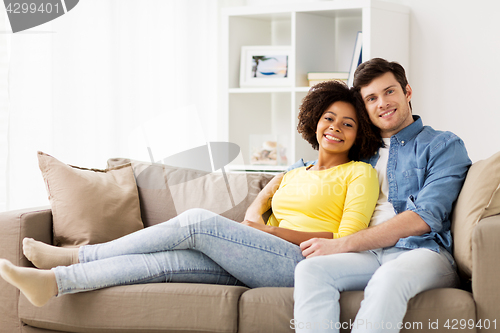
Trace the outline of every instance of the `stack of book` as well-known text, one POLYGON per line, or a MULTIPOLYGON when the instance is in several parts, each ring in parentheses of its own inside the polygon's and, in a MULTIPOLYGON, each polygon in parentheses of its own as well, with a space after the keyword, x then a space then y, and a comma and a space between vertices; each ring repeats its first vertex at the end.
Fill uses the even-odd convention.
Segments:
POLYGON ((343 82, 347 83, 349 76, 349 72, 308 72, 308 76, 309 86, 311 87, 318 83, 326 81, 335 80, 343 81, 343 82))

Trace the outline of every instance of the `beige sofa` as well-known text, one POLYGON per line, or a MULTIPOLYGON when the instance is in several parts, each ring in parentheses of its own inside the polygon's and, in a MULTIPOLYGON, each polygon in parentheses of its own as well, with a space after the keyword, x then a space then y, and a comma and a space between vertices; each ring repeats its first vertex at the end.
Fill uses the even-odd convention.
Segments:
MULTIPOLYGON (((265 288, 249 289, 245 287, 171 283, 122 286, 54 298, 41 308, 33 307, 20 292, 0 279, 0 332, 6 333, 21 332, 292 332, 291 321, 293 314, 293 288, 265 288)), ((452 230, 455 242, 454 252, 463 280, 463 289, 437 289, 424 292, 410 300, 405 320, 405 332, 448 332, 456 330, 471 332, 494 332, 500 330, 500 187, 500 152, 487 160, 477 162, 472 166, 454 211, 452 230)), ((8 259, 17 265, 32 266, 22 254, 21 242, 24 237, 31 237, 51 244, 53 239, 53 219, 50 207, 6 212, 0 214, 0 257, 8 259)), ((344 329, 353 321, 363 297, 363 291, 343 292, 341 298, 341 319, 344 329)), ((252 180, 259 184, 237 208, 243 213, 249 201, 270 178, 265 175, 252 175, 252 180)), ((139 189, 142 215, 146 219, 153 217, 148 212, 154 192, 147 193, 139 189)))

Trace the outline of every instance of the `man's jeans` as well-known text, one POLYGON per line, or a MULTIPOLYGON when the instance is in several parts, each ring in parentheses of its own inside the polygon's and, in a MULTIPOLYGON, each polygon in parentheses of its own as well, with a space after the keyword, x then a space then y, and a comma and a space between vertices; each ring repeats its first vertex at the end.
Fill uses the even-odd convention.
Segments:
POLYGON ((420 292, 434 288, 453 287, 459 284, 453 257, 442 247, 438 253, 428 249, 418 249, 410 250, 391 247, 358 253, 347 253, 313 257, 300 262, 296 268, 294 297, 295 301, 294 320, 291 326, 298 332, 339 332, 339 327, 348 327, 354 332, 400 332, 409 299, 420 292), (339 301, 340 292, 351 290, 364 290, 364 299, 353 323, 339 323, 340 310, 339 301))
POLYGON ((168 221, 139 231, 107 243, 80 247, 79 254, 80 264, 64 267, 52 268, 57 280, 59 295, 119 285, 161 282, 184 282, 235 285, 245 285, 251 287, 292 287, 294 283, 294 269, 297 263, 304 259, 299 246, 259 230, 249 227, 202 209, 192 209, 168 221))

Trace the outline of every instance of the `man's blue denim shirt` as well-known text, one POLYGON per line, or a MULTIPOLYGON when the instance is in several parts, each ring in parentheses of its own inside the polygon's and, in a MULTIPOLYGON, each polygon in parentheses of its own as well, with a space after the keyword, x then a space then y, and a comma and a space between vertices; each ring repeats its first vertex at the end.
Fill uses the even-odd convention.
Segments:
MULTIPOLYGON (((471 163, 463 142, 459 137, 450 132, 437 131, 428 126, 423 126, 422 121, 419 116, 413 116, 414 122, 391 137, 389 157, 387 168, 387 176, 389 184, 389 200, 392 204, 397 214, 407 210, 414 211, 430 226, 432 232, 419 236, 412 236, 400 239, 395 246, 401 248, 413 249, 418 248, 427 248, 439 253, 439 244, 451 253, 452 240, 450 229, 451 224, 450 217, 453 205, 457 198, 462 186, 471 163)), ((290 166, 288 170, 307 165, 314 164, 316 160, 305 163, 302 159, 290 166)), ((377 153, 369 159, 365 161, 375 167, 379 157, 377 153)))

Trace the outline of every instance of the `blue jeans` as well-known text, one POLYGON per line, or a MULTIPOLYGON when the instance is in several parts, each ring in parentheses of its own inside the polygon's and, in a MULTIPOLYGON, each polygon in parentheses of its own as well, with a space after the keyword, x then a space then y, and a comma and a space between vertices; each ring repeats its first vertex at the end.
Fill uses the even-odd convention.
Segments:
POLYGON ((355 332, 400 332, 409 299, 421 292, 430 289, 457 286, 459 281, 454 261, 451 255, 442 247, 438 253, 428 249, 418 249, 410 250, 391 247, 358 253, 349 253, 321 256, 304 260, 296 266, 294 297, 295 301, 294 318, 291 326, 297 332, 339 332, 340 327, 347 328, 355 332), (340 310, 339 299, 341 291, 364 290, 364 299, 352 326, 347 323, 340 323, 340 310))
POLYGON ((166 222, 152 226, 107 243, 83 246, 79 251, 79 264, 53 268, 57 280, 59 295, 103 288, 118 285, 163 282, 184 282, 235 285, 245 285, 251 287, 292 287, 294 283, 294 269, 298 262, 304 259, 299 246, 259 230, 249 227, 202 209, 191 209, 166 222))

